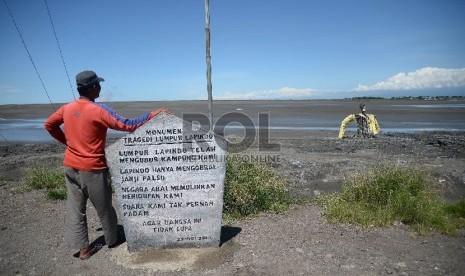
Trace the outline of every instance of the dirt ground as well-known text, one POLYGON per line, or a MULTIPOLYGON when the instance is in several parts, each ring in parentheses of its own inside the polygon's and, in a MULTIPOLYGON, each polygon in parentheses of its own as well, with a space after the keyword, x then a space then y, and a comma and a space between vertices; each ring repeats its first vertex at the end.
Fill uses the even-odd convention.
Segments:
MULTIPOLYGON (((128 254, 125 243, 114 249, 104 248, 87 261, 81 261, 73 256, 73 251, 67 248, 64 236, 65 201, 47 201, 42 191, 18 192, 24 169, 39 164, 61 166, 64 147, 53 143, 0 143, 0 174, 3 178, 3 184, 0 188, 0 275, 216 275, 465 275, 465 231, 461 231, 456 238, 435 233, 421 237, 400 222, 388 228, 363 228, 354 225, 330 224, 326 222, 321 208, 312 204, 296 205, 282 215, 265 213, 222 228, 222 244, 219 248, 152 250, 128 254)), ((320 132, 286 133, 274 132, 271 142, 280 145, 280 151, 258 151, 255 146, 241 154, 252 158, 258 156, 287 180, 291 194, 296 197, 308 199, 322 193, 340 190, 342 180, 353 172, 382 163, 393 163, 401 166, 420 165, 428 170, 435 182, 442 186, 445 200, 455 201, 465 197, 465 133, 436 133, 383 135, 375 139, 360 139, 352 137, 340 140, 332 133, 320 132)), ((93 207, 88 204, 89 212, 88 220, 91 240, 102 241, 102 232, 93 207)))

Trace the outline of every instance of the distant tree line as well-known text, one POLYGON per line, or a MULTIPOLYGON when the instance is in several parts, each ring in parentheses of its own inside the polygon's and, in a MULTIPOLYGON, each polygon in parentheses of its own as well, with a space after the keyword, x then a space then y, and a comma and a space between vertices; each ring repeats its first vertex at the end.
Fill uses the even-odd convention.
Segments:
POLYGON ((381 100, 385 99, 396 100, 464 100, 465 96, 415 96, 411 96, 391 97, 392 98, 376 97, 369 96, 367 97, 354 97, 350 99, 355 100, 381 100))
POLYGON ((368 96, 366 97, 354 97, 350 99, 355 100, 375 100, 379 99, 383 100, 387 98, 382 97, 378 97, 368 96))

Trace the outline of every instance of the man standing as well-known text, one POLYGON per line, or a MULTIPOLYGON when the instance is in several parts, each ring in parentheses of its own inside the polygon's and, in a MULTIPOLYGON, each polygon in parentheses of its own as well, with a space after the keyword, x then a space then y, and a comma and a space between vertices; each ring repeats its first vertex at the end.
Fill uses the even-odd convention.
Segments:
POLYGON ((127 119, 118 115, 109 107, 103 104, 95 103, 95 99, 99 97, 101 89, 100 82, 105 81, 92 71, 83 71, 76 75, 77 89, 80 95, 78 99, 63 106, 49 117, 45 123, 46 130, 57 140, 66 146, 64 158, 65 178, 67 189, 67 239, 70 246, 80 250, 79 259, 84 260, 90 257, 100 249, 102 245, 90 246, 88 236, 88 230, 86 212, 87 198, 91 201, 96 210, 102 226, 106 244, 111 247, 117 244, 117 216, 112 204, 111 183, 104 153, 107 132, 107 128, 123 131, 133 131, 160 113, 168 110, 161 108, 134 119, 127 119), (64 131, 59 127, 64 124, 64 131))

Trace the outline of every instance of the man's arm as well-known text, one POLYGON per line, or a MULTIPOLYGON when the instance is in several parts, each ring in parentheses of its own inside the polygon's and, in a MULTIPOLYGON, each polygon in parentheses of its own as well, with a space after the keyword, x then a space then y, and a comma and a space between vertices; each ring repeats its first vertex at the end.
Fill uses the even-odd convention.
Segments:
POLYGON ((61 108, 53 114, 45 121, 44 126, 45 128, 50 134, 53 137, 61 143, 65 145, 66 145, 66 140, 65 135, 60 126, 63 124, 63 119, 62 108, 61 108))
POLYGON ((109 107, 103 104, 96 104, 101 107, 101 115, 102 123, 109 128, 122 131, 126 131, 131 132, 133 131, 157 115, 162 112, 167 112, 167 108, 161 108, 145 114, 139 117, 131 119, 125 118, 119 115, 113 110, 109 107))

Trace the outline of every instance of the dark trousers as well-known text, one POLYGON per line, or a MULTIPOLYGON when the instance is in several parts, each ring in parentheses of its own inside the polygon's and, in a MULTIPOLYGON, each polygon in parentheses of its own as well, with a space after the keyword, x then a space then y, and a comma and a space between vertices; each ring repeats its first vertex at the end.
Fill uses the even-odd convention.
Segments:
POLYGON ((88 198, 96 210, 102 226, 106 244, 111 245, 117 241, 117 216, 115 210, 112 205, 112 199, 111 182, 108 169, 96 171, 80 171, 69 167, 65 167, 65 177, 67 188, 67 238, 69 246, 76 249, 85 248, 89 246, 88 230, 86 210, 87 200, 88 198))

